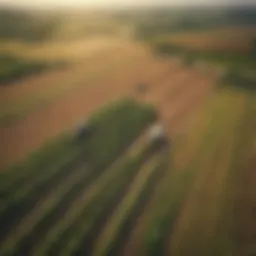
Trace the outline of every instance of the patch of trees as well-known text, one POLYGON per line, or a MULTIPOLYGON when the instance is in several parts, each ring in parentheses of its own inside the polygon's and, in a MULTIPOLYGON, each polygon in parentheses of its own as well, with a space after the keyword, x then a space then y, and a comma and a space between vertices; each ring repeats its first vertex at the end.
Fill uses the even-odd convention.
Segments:
POLYGON ((32 74, 40 72, 44 70, 48 67, 46 64, 38 62, 32 61, 27 61, 23 59, 18 58, 12 55, 6 54, 1 54, 0 57, 0 85, 6 85, 15 80, 26 76, 32 74))
POLYGON ((36 18, 36 16, 28 13, 24 11, 19 11, 4 9, 0 10, 0 39, 11 39, 27 41, 35 41, 44 40, 50 38, 53 34, 58 24, 58 20, 52 17, 48 17, 45 19, 36 18))
POLYGON ((31 60, 27 60, 11 54, 3 53, 4 54, 0 54, 0 86, 5 86, 10 85, 13 81, 45 71, 54 68, 63 67, 67 64, 63 62, 62 61, 49 63, 40 61, 31 60))
POLYGON ((225 86, 230 86, 249 91, 256 91, 256 76, 249 72, 239 72, 238 70, 234 69, 235 70, 230 70, 227 75, 223 78, 222 83, 225 86))
POLYGON ((136 36, 140 39, 147 39, 170 33, 174 33, 187 31, 204 30, 224 26, 230 26, 234 25, 238 26, 249 25, 256 26, 256 8, 234 8, 201 8, 185 8, 187 9, 171 8, 167 8, 162 9, 158 8, 138 11, 134 13, 123 13, 115 16, 121 21, 134 24, 136 31, 136 36))

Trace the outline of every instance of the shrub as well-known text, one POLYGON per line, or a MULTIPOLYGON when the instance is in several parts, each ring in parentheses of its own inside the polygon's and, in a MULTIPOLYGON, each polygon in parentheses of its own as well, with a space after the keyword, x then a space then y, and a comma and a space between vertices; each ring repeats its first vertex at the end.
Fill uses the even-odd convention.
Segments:
POLYGON ((37 74, 48 69, 60 67, 64 66, 65 64, 61 62, 52 63, 48 63, 36 61, 26 60, 10 54, 0 54, 0 85, 7 85, 11 82, 15 81, 15 80, 23 78, 30 75, 37 74))
POLYGON ((230 69, 226 76, 224 76, 221 82, 224 86, 232 86, 241 89, 249 90, 250 91, 255 91, 256 89, 256 79, 255 75, 249 74, 251 73, 239 72, 238 70, 234 69, 230 69))

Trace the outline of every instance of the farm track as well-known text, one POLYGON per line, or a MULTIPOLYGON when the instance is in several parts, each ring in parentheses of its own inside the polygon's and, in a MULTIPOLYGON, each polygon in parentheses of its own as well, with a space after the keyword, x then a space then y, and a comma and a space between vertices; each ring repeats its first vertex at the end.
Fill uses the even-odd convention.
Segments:
POLYGON ((155 105, 159 105, 167 96, 172 95, 179 91, 182 87, 181 84, 185 81, 184 77, 185 78, 189 76, 189 74, 182 72, 175 74, 173 74, 174 70, 171 70, 170 74, 167 75, 164 80, 160 81, 161 82, 158 81, 151 86, 150 91, 146 96, 145 99, 146 101, 155 105))
POLYGON ((178 68, 174 66, 170 71, 169 75, 159 83, 152 84, 146 96, 142 96, 141 100, 155 105, 159 113, 161 119, 170 135, 179 133, 179 131, 184 130, 189 120, 189 117, 195 114, 209 96, 214 86, 215 79, 210 79, 194 70, 178 68))
MULTIPOLYGON (((208 83, 207 86, 203 83, 194 88, 192 87, 188 89, 186 87, 188 86, 184 85, 177 89, 175 87, 175 97, 172 95, 169 101, 168 96, 169 91, 166 92, 167 97, 161 101, 160 105, 156 106, 159 112, 160 118, 165 126, 170 135, 175 133, 179 133, 178 127, 180 128, 180 132, 183 129, 182 124, 184 124, 184 121, 188 119, 192 114, 194 112, 201 106, 207 95, 214 85, 208 83)), ((172 94, 172 89, 170 93, 172 94)))
MULTIPOLYGON (((92 182, 96 182, 104 172, 104 170, 100 171, 95 174, 91 169, 89 173, 84 173, 84 178, 77 181, 76 187, 72 188, 71 183, 69 189, 67 185, 63 179, 59 179, 59 194, 55 195, 58 191, 58 187, 53 187, 51 191, 48 187, 48 183, 46 182, 45 187, 47 189, 44 194, 36 192, 37 198, 33 201, 34 205, 31 205, 29 209, 22 205, 26 211, 22 212, 15 212, 15 217, 17 218, 12 219, 7 223, 3 222, 3 228, 9 229, 7 230, 7 234, 3 233, 3 235, 7 236, 9 231, 13 231, 8 239, 14 243, 14 241, 21 241, 20 244, 21 248, 27 246, 26 250, 30 250, 30 246, 36 242, 37 234, 41 238, 47 230, 47 224, 49 227, 50 223, 43 225, 44 222, 47 221, 47 214, 50 215, 55 213, 58 214, 56 211, 63 209, 64 213, 69 204, 70 200, 64 201, 67 199, 64 195, 62 199, 61 197, 62 193, 66 193, 66 196, 70 196, 71 198, 75 198, 75 196, 85 192, 92 182), (44 216, 40 216, 41 209, 45 212, 44 216), (17 225, 16 229, 12 230, 11 228, 17 225), (41 233, 37 233, 41 227, 42 228, 41 233), (33 239, 33 243, 29 239, 33 239), (30 234, 29 231, 33 231, 30 234), (18 225, 19 221, 21 223, 18 225), (56 205, 56 201, 58 202, 56 205), (63 205, 62 203, 66 203, 63 205), (35 225, 39 225, 38 227, 35 225), (78 192, 76 193, 71 192, 78 192)), ((124 151, 118 159, 122 159, 123 155, 128 154, 132 154, 133 150, 137 148, 137 143, 143 143, 144 139, 144 135, 140 135, 138 139, 128 147, 124 151)), ((70 172, 70 177, 65 177, 69 179, 73 176, 72 175, 76 177, 76 174, 73 174, 75 169, 81 167, 80 171, 83 172, 82 163, 76 159, 71 162, 77 166, 68 165, 64 168, 70 172)), ((116 160, 111 166, 116 164, 120 160, 116 160)), ((4 242, 8 245, 8 240, 4 242)), ((80 156, 82 160, 84 156, 80 156)), ((61 170, 58 172, 61 173, 61 170)), ((70 182, 69 180, 66 182, 70 182)))

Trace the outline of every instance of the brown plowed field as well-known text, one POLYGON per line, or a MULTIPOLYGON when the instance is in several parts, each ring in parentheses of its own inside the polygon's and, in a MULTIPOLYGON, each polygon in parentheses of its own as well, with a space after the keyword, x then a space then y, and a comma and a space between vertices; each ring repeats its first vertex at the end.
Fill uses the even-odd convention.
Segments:
POLYGON ((171 43, 185 48, 185 49, 194 50, 226 53, 227 52, 233 53, 242 52, 240 53, 249 52, 252 48, 252 41, 255 37, 256 33, 255 27, 246 27, 248 28, 240 27, 229 27, 221 29, 219 28, 201 32, 186 32, 171 36, 165 40, 171 43))
MULTIPOLYGON (((214 79, 206 79, 204 75, 193 69, 188 68, 184 68, 175 61, 167 60, 155 60, 149 51, 136 44, 131 43, 116 49, 114 56, 120 56, 123 64, 108 72, 101 75, 89 86, 79 86, 55 101, 29 114, 23 119, 17 121, 7 126, 0 127, 1 153, 0 166, 3 167, 22 159, 30 152, 36 149, 47 140, 59 134, 64 130, 69 129, 81 118, 85 118, 99 107, 108 102, 124 96, 132 96, 140 100, 153 103, 158 109, 159 114, 171 136, 173 132, 177 133, 186 122, 194 111, 198 108, 199 103, 208 95, 214 84, 214 79), (133 86, 142 81, 149 85, 149 90, 145 96, 137 96, 133 86), (126 55, 122 52, 126 48, 126 55)), ((32 78, 22 82, 18 90, 24 89, 24 94, 35 92, 30 82, 38 83, 39 88, 43 87, 45 81, 50 81, 46 88, 51 88, 50 84, 55 84, 51 81, 59 81, 56 86, 59 88, 62 81, 68 81, 73 75, 71 71, 56 71, 56 74, 46 74, 37 78, 32 78)), ((20 96, 15 91, 16 86, 10 88, 10 98, 20 96)), ((77 67, 77 74, 81 74, 83 67, 77 67)), ((96 64, 98 56, 91 60, 96 64)), ((105 66, 98 60, 101 67, 105 66)))

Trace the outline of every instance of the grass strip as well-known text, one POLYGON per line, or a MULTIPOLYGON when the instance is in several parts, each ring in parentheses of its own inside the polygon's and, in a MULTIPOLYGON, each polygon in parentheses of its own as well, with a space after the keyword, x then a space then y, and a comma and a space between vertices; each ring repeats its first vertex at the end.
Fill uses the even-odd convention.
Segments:
POLYGON ((106 226, 102 232, 95 247, 95 251, 92 254, 96 256, 101 255, 111 255, 111 245, 118 235, 126 219, 129 215, 136 204, 137 200, 139 200, 140 196, 143 192, 147 185, 149 181, 151 176, 155 172, 157 167, 159 163, 159 159, 161 156, 157 155, 148 161, 147 163, 140 172, 136 178, 131 186, 130 192, 126 196, 115 212, 111 217, 106 226))

